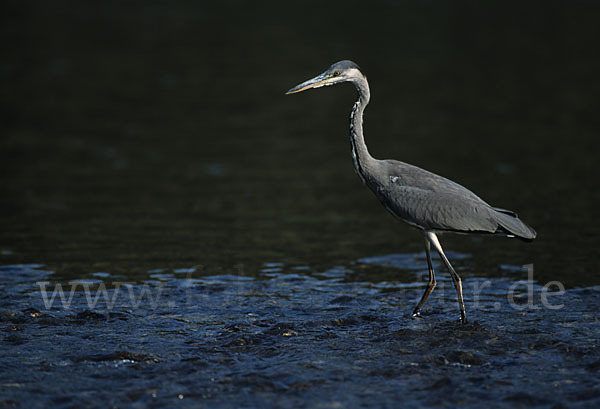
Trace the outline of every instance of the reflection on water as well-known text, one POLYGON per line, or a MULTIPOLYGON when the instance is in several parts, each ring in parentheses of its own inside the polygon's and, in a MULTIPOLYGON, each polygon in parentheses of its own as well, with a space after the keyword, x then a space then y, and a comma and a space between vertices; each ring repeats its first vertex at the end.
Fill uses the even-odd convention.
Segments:
MULTIPOLYGON (((471 254, 462 271, 468 276, 505 276, 503 265, 533 264, 540 281, 559 280, 569 285, 599 284, 594 249, 600 247, 595 205, 599 190, 592 171, 597 161, 599 124, 597 120, 600 64, 595 4, 532 3, 438 4, 434 8, 413 2, 358 3, 342 8, 316 3, 310 17, 281 5, 244 3, 231 10, 228 5, 184 3, 170 5, 105 3, 101 5, 15 2, 5 6, 1 31, 7 40, 0 69, 3 130, 0 145, 0 264, 44 263, 64 281, 107 273, 138 282, 149 278, 148 270, 195 267, 204 274, 259 275, 265 260, 299 266, 309 265, 324 271, 355 259, 393 253, 422 252, 422 237, 389 217, 353 173, 347 139, 347 118, 355 93, 349 86, 285 99, 284 90, 344 57, 357 61, 370 78, 373 98, 365 119, 367 141, 374 156, 401 159, 440 173, 466 185, 492 204, 515 210, 540 233, 534 244, 498 239, 443 236, 444 248, 471 254), (362 9, 359 30, 354 14, 362 9)), ((414 276, 360 264, 371 281, 414 281, 414 276)))

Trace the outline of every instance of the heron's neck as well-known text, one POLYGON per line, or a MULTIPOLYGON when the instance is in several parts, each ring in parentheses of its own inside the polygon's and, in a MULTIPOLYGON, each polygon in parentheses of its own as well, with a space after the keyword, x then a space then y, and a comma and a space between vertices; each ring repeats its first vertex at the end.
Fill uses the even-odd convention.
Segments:
POLYGON ((363 112, 370 99, 370 94, 368 82, 365 78, 360 78, 353 81, 358 93, 359 98, 355 103, 352 109, 350 117, 350 133, 351 151, 355 169, 357 173, 365 185, 369 178, 370 172, 373 168, 376 160, 370 155, 364 139, 363 130, 363 112))

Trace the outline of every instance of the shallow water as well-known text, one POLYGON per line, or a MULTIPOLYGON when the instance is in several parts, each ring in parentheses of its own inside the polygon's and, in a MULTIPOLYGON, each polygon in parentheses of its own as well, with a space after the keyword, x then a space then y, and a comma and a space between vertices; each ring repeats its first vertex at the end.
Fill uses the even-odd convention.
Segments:
MULTIPOLYGON (((464 326, 457 321, 458 313, 450 283, 442 281, 424 309, 422 319, 408 318, 423 288, 395 283, 377 283, 357 280, 353 264, 320 272, 305 266, 270 265, 256 278, 227 275, 195 277, 192 268, 177 272, 164 272, 145 282, 101 292, 98 282, 78 282, 73 293, 67 286, 62 301, 52 281, 54 274, 40 266, 7 266, 0 268, 2 282, 0 308, 2 374, 0 378, 4 406, 13 407, 199 407, 239 407, 258 408, 281 407, 396 407, 452 407, 598 407, 600 392, 597 387, 600 353, 598 349, 600 293, 599 287, 545 293, 540 285, 519 286, 507 279, 474 279, 464 288, 470 323, 464 326)), ((410 268, 411 260, 396 254, 369 261, 395 269, 410 268)))
POLYGON ((298 407, 419 406, 562 407, 596 407, 599 266, 600 228, 596 214, 600 191, 595 173, 599 153, 600 31, 594 2, 399 2, 303 3, 302 8, 277 3, 123 2, 81 3, 3 2, 0 31, 5 40, 0 68, 0 264, 2 346, 0 398, 5 406, 39 407, 152 406, 197 406, 298 407), (427 278, 422 237, 387 214, 354 173, 347 142, 348 115, 356 93, 344 85, 286 97, 286 90, 346 57, 357 61, 369 78, 373 98, 365 116, 366 140, 374 157, 400 159, 457 180, 494 205, 514 210, 539 233, 532 244, 507 239, 444 235, 440 240, 464 281, 470 325, 458 327, 455 296, 444 268, 437 268, 439 287, 426 305, 423 320, 408 319, 427 278), (46 309, 38 281, 52 294, 61 287, 65 292, 46 309), (103 296, 117 297, 109 309, 103 296))

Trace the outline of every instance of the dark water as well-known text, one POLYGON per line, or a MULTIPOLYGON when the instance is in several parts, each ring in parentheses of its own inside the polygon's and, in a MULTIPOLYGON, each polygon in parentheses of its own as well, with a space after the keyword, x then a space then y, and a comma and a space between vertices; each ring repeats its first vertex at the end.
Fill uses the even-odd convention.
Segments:
POLYGON ((460 391, 478 389, 481 395, 510 380, 514 384, 485 397, 502 406, 578 401, 598 403, 587 382, 597 378, 597 303, 599 230, 597 177, 600 94, 599 7, 593 2, 404 2, 400 1, 282 4, 274 2, 103 2, 99 4, 6 1, 1 5, 0 120, 0 263, 3 268, 2 324, 7 367, 1 397, 16 403, 34 390, 23 378, 59 391, 39 402, 67 407, 75 395, 90 406, 107 396, 112 381, 123 387, 113 400, 149 404, 155 386, 141 381, 159 376, 169 397, 194 394, 216 406, 220 396, 249 399, 247 406, 261 407, 265 398, 291 408, 319 389, 310 407, 349 405, 349 396, 366 405, 379 393, 379 406, 392 406, 400 391, 415 390, 413 405, 442 405, 475 404, 483 395, 463 397, 460 391), (538 293, 551 280, 565 284, 565 309, 529 311, 524 317, 503 303, 494 313, 473 306, 474 323, 462 333, 452 323, 455 304, 450 290, 431 300, 430 319, 414 322, 406 318, 422 286, 424 262, 421 236, 391 218, 354 174, 347 139, 348 114, 356 94, 349 85, 285 97, 284 91, 345 57, 357 61, 369 78, 373 97, 364 118, 367 142, 374 157, 402 159, 454 179, 495 205, 514 210, 539 232, 532 244, 502 239, 450 236, 441 239, 467 286, 488 278, 503 295, 513 282, 529 278, 522 265, 532 265, 538 293), (146 281, 165 282, 172 306, 155 309, 145 300, 135 308, 119 303, 112 311, 88 307, 82 285, 76 286, 74 307, 44 309, 37 271, 48 271, 49 288, 75 280, 97 287, 102 282, 112 291, 125 281, 140 289, 146 281), (565 400, 535 401, 564 379, 565 400), (476 374, 463 373, 460 351, 479 357, 476 374), (77 394, 58 381, 82 370, 77 394), (426 379, 422 365, 431 353, 435 377, 426 379), (316 274, 342 269, 342 281, 316 274), (536 384, 516 386, 520 370, 536 384), (576 359, 563 379, 559 369, 576 359), (498 341, 499 356, 485 348, 498 341), (464 376, 484 379, 458 384, 464 376), (179 276, 193 268, 192 281, 179 276), (271 265, 277 275, 264 276, 271 265))

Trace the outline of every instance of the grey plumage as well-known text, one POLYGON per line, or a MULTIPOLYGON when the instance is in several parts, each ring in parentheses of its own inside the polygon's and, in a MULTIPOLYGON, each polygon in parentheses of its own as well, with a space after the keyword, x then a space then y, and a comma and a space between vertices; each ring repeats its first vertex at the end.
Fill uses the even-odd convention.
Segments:
POLYGON ((421 307, 435 287, 436 283, 431 261, 430 246, 434 246, 449 270, 457 292, 462 322, 466 322, 466 316, 462 294, 462 282, 445 256, 436 234, 444 232, 491 234, 520 238, 527 241, 533 240, 536 236, 535 230, 522 222, 513 211, 492 207, 468 189, 446 178, 412 165, 394 160, 377 160, 370 155, 364 140, 362 122, 364 110, 370 99, 368 82, 356 63, 346 60, 334 64, 321 74, 289 90, 287 95, 313 88, 332 85, 343 82, 351 82, 357 90, 358 96, 350 115, 350 131, 351 151, 355 169, 364 184, 370 188, 390 213, 423 232, 429 271, 429 281, 424 294, 412 315, 418 316, 421 307))
MULTIPOLYGON (((486 233, 502 235, 512 235, 527 240, 532 240, 536 235, 535 231, 520 220, 515 213, 505 210, 492 207, 468 189, 450 180, 412 165, 392 160, 385 160, 382 167, 383 173, 388 175, 389 183, 376 187, 382 191, 377 194, 379 198, 395 215, 411 224, 416 224, 425 229, 439 232, 446 231, 470 233, 486 233)), ((377 177, 380 181, 385 178, 377 177)))

